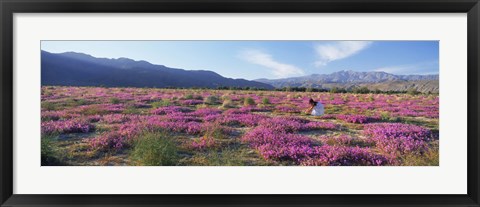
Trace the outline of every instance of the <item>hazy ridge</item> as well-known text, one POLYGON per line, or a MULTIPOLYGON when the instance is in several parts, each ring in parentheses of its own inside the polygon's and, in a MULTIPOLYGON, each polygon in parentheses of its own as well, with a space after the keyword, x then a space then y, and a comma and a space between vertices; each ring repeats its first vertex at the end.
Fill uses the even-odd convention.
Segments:
POLYGON ((438 93, 439 89, 439 75, 396 75, 384 72, 379 72, 375 71, 369 72, 341 71, 329 74, 314 74, 306 76, 280 79, 257 79, 257 81, 272 85, 277 88, 290 87, 307 87, 329 89, 336 87, 348 89, 355 87, 366 87, 372 90, 378 89, 384 91, 405 91, 412 88, 416 89, 417 91, 438 93))

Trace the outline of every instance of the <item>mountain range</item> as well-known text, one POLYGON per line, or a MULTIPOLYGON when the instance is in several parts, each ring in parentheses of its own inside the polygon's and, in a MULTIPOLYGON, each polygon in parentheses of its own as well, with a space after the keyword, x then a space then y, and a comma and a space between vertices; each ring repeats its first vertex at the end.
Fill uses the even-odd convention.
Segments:
POLYGON ((197 87, 214 88, 226 86, 227 87, 252 87, 268 89, 273 89, 273 86, 264 83, 242 79, 234 79, 224 77, 214 72, 206 70, 188 70, 171 68, 161 65, 157 65, 144 61, 137 61, 126 58, 111 59, 107 58, 97 58, 86 54, 73 52, 59 53, 52 53, 41 50, 41 85, 83 86, 133 87, 197 87))
POLYGON ((405 91, 412 88, 422 92, 431 92, 438 93, 439 89, 439 75, 396 75, 379 71, 359 72, 348 70, 344 70, 328 74, 314 74, 306 76, 280 79, 256 79, 256 81, 272 85, 277 88, 290 87, 306 87, 330 89, 331 88, 336 87, 348 89, 355 87, 366 87, 372 90, 378 89, 384 91, 405 91))
POLYGON ((439 93, 439 75, 396 75, 384 72, 370 71, 372 72, 341 71, 328 74, 314 74, 306 76, 278 79, 261 79, 251 80, 226 78, 214 72, 206 70, 189 70, 170 68, 163 65, 157 65, 144 61, 138 61, 126 58, 111 59, 107 58, 97 58, 87 54, 73 52, 53 53, 41 51, 41 85, 82 86, 134 87, 182 87, 186 88, 195 87, 211 88, 224 87, 251 87, 269 89, 288 87, 306 87, 329 89, 336 87, 348 89, 356 87, 366 87, 371 90, 394 91, 405 91, 412 88, 422 92, 430 92, 439 93))

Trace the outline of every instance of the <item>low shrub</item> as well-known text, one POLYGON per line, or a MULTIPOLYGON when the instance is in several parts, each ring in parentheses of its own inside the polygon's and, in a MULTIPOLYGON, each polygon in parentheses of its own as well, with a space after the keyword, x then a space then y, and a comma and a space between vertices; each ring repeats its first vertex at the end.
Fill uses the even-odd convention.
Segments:
POLYGON ((155 101, 157 102, 152 102, 151 104, 153 108, 157 108, 161 107, 168 106, 172 105, 170 101, 167 99, 163 99, 165 100, 155 101))
POLYGON ((219 99, 217 96, 207 96, 204 101, 205 104, 210 105, 214 105, 218 103, 219 99))
POLYGON ((217 153, 217 151, 216 150, 212 150, 207 153, 204 155, 207 161, 209 166, 246 166, 246 162, 241 158, 246 156, 243 152, 231 149, 225 149, 217 153))
POLYGON ((64 103, 68 104, 66 105, 72 107, 86 105, 87 103, 88 102, 84 99, 69 99, 64 103))
POLYGON ((57 109, 57 107, 55 103, 50 102, 42 101, 41 106, 42 109, 48 111, 53 111, 57 109))
POLYGON ((193 94, 186 94, 184 97, 184 99, 194 99, 194 98, 193 94))
POLYGON ((224 108, 234 108, 234 102, 233 104, 232 100, 228 99, 225 99, 223 102, 221 107, 224 108))
POLYGON ((430 146, 430 148, 421 154, 410 153, 406 154, 400 158, 402 165, 407 166, 439 166, 439 156, 438 143, 435 143, 430 146))
POLYGON ((110 103, 115 104, 119 104, 120 103, 120 99, 116 98, 110 98, 110 103))
POLYGON ((140 135, 135 139, 133 144, 133 148, 130 154, 131 159, 136 165, 155 166, 172 166, 177 164, 178 157, 176 144, 169 134, 165 132, 159 131, 153 132, 146 132, 140 135))
POLYGON ((61 165, 61 160, 60 162, 58 150, 54 145, 53 140, 54 138, 51 136, 42 136, 41 139, 41 165, 44 166, 61 165))
POLYGON ((255 105, 255 101, 250 97, 248 97, 244 99, 244 106, 248 106, 255 105))
POLYGON ((270 100, 269 99, 265 97, 266 98, 262 98, 262 104, 266 104, 264 105, 269 104, 270 104, 270 100))

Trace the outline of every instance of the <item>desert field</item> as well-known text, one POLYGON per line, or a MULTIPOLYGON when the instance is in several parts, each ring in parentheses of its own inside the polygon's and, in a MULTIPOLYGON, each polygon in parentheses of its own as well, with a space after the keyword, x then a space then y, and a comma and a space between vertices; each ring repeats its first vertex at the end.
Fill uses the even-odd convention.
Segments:
POLYGON ((41 86, 41 138, 42 166, 59 165, 88 166, 122 166, 126 165, 171 166, 385 166, 439 166, 439 95, 379 94, 370 94, 267 91, 188 89, 121 88, 41 86), (311 97, 325 106, 325 115, 316 117, 304 113, 311 97))

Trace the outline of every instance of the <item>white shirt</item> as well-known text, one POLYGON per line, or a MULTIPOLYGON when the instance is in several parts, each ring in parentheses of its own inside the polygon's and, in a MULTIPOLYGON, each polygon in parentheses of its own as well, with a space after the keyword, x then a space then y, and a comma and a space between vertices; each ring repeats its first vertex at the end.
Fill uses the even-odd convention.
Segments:
POLYGON ((316 106, 313 109, 311 113, 311 115, 316 116, 320 116, 324 114, 324 107, 321 103, 317 102, 316 106))

